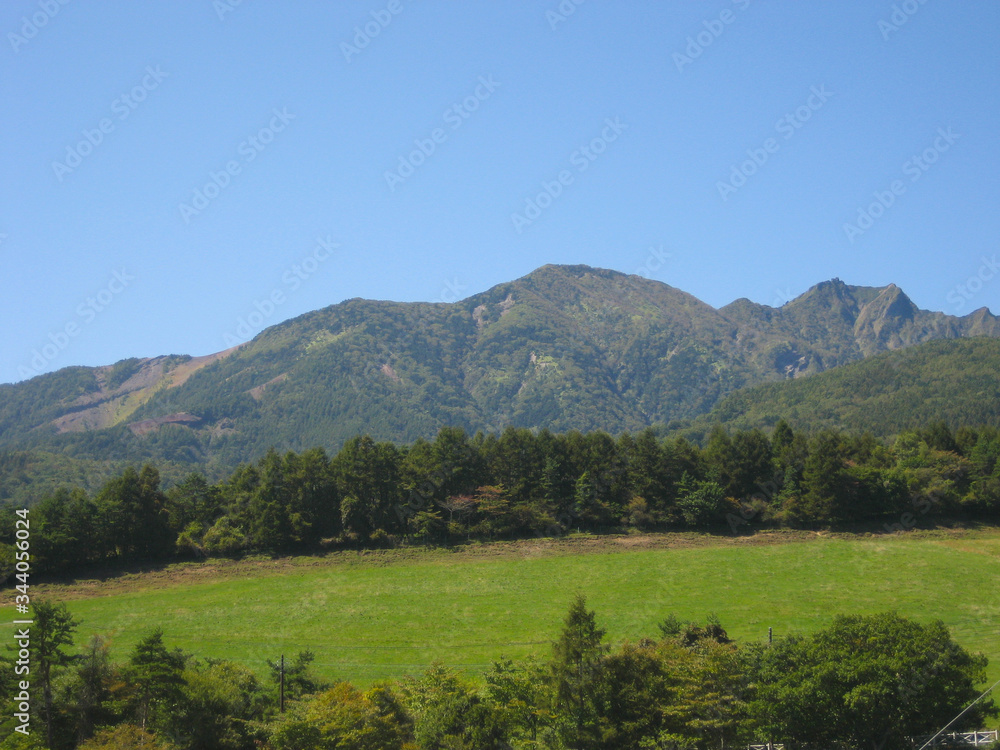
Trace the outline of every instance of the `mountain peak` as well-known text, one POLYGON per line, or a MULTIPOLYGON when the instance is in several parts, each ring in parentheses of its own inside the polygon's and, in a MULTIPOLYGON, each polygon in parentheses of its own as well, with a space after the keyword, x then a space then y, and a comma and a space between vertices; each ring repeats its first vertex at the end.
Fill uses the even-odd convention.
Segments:
POLYGON ((865 356, 889 349, 896 349, 916 343, 920 340, 915 323, 920 311, 905 293, 895 284, 890 284, 881 290, 875 298, 863 305, 857 317, 854 332, 859 347, 865 356))
POLYGON ((912 320, 919 309, 902 290, 894 284, 889 284, 876 301, 884 298, 886 305, 883 314, 884 317, 894 317, 912 320))
POLYGON ((820 282, 809 288, 800 298, 813 295, 833 295, 842 296, 850 293, 850 287, 837 276, 832 279, 820 282))
POLYGON ((584 264, 544 264, 521 278, 527 278, 538 276, 559 275, 580 278, 590 275, 607 278, 619 278, 627 275, 620 271, 591 266, 584 264))

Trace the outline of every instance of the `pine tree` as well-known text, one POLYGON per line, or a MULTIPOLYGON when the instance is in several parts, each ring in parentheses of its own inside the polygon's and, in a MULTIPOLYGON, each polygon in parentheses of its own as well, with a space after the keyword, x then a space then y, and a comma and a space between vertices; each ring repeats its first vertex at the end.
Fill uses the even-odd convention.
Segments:
POLYGON ((133 698, 133 706, 135 717, 140 728, 155 728, 172 714, 181 699, 184 659, 180 653, 168 651, 163 642, 163 631, 157 628, 137 644, 131 656, 126 674, 135 691, 133 698))
POLYGON ((63 652, 63 647, 72 644, 72 634, 79 622, 72 617, 64 602, 56 605, 46 601, 36 599, 33 603, 33 626, 31 631, 32 671, 37 673, 42 686, 47 740, 48 747, 54 747, 52 730, 53 720, 53 706, 52 693, 54 669, 69 664, 73 657, 63 652))
POLYGON ((597 707, 596 702, 600 684, 603 658, 608 648, 601 643, 606 631, 597 627, 594 612, 587 610, 585 596, 578 594, 571 605, 560 638, 553 644, 553 658, 550 666, 555 710, 569 719, 565 738, 569 747, 586 748, 595 746, 599 736, 597 707))

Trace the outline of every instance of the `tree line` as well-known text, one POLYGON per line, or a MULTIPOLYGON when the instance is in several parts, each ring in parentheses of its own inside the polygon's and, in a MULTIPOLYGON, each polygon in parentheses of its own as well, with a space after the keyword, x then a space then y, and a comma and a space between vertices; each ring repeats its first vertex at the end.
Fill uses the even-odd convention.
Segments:
MULTIPOLYGON (((949 429, 943 422, 900 434, 891 444, 868 435, 834 432, 796 433, 782 420, 769 434, 757 429, 730 433, 717 426, 700 447, 681 437, 660 439, 652 430, 613 437, 603 432, 557 434, 510 428, 497 435, 442 428, 433 440, 419 440, 405 447, 357 435, 332 456, 320 448, 281 454, 272 449, 258 461, 240 466, 227 478, 214 484, 197 472, 164 491, 154 465, 126 469, 91 496, 80 488, 62 488, 40 500, 31 512, 33 566, 36 571, 67 572, 86 565, 200 556, 311 551, 332 545, 381 546, 560 534, 569 531, 708 529, 740 533, 767 526, 810 527, 864 523, 892 532, 943 519, 1000 522, 1000 433, 993 427, 949 429)), ((13 538, 13 508, 0 515, 4 538, 13 538)))
MULTIPOLYGON (((153 629, 141 638, 124 662, 111 660, 106 642, 97 635, 76 654, 69 651, 77 622, 62 603, 35 602, 32 644, 33 686, 43 696, 31 703, 28 736, 11 730, 19 719, 4 715, 2 748, 68 750, 437 750, 452 749, 699 750, 743 746, 751 742, 784 742, 802 749, 864 747, 904 750, 913 736, 935 733, 978 696, 988 660, 957 646, 940 620, 924 625, 891 613, 837 616, 829 627, 812 634, 781 637, 770 643, 736 644, 713 615, 703 625, 667 616, 650 637, 611 645, 582 595, 576 595, 547 657, 516 661, 499 657, 478 680, 439 663, 416 676, 381 681, 363 690, 346 681, 327 682, 312 672, 313 653, 304 651, 282 665, 268 662, 264 679, 247 666, 228 660, 203 659, 167 645, 163 631, 153 629)), ((988 698, 966 713, 956 728, 978 728, 998 710, 988 698)), ((14 699, 13 659, 0 657, 0 696, 8 706, 14 699)))

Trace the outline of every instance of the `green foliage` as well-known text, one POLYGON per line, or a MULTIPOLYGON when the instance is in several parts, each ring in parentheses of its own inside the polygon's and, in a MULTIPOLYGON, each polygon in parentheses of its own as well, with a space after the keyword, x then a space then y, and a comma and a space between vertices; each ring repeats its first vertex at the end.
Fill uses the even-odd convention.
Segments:
POLYGON ((911 348, 883 353, 805 378, 750 387, 726 396, 707 414, 695 420, 693 431, 705 431, 718 422, 740 429, 771 427, 780 417, 797 430, 817 431, 830 428, 890 438, 906 430, 923 429, 935 449, 954 450, 958 447, 949 433, 962 425, 1000 426, 1000 395, 995 386, 995 374, 1000 368, 1000 342, 993 338, 930 341, 911 348))
POLYGON ((295 700, 316 693, 329 687, 328 683, 316 677, 310 666, 315 659, 315 654, 308 650, 298 652, 295 658, 283 662, 280 660, 269 663, 270 679, 276 691, 281 683, 283 670, 284 692, 286 700, 295 700))
MULTIPOLYGON (((805 638, 782 638, 772 646, 750 646, 745 657, 749 678, 759 686, 749 709, 761 739, 780 738, 796 742, 831 745, 835 743, 903 749, 910 746, 907 736, 934 733, 960 712, 980 693, 975 686, 984 680, 985 658, 971 655, 953 641, 940 620, 925 626, 891 613, 875 615, 838 616, 831 627, 805 638)), ((966 714, 956 727, 977 727, 997 710, 988 699, 966 714)))
POLYGON ((805 463, 801 484, 802 498, 800 505, 796 509, 796 520, 807 523, 821 523, 830 519, 842 520, 844 514, 840 510, 844 503, 846 471, 844 446, 838 435, 832 432, 826 431, 818 435, 811 441, 808 457, 805 463))
POLYGON ((99 535, 110 554, 128 561, 161 557, 172 551, 174 538, 170 530, 165 495, 159 490, 160 480, 158 471, 148 463, 138 473, 130 467, 103 487, 94 502, 100 509, 99 535))
MULTIPOLYGON (((232 517, 227 515, 220 518, 201 536, 200 547, 205 553, 215 556, 229 556, 238 554, 247 548, 246 533, 236 522, 232 517)), ((195 540, 197 529, 196 525, 193 534, 183 538, 190 540, 187 546, 196 546, 199 544, 195 540)))
MULTIPOLYGON (((890 445, 872 437, 825 430, 810 436, 784 426, 775 440, 757 430, 729 432, 717 426, 703 450, 681 438, 659 439, 650 431, 613 439, 604 432, 554 434, 509 428, 498 438, 479 433, 470 440, 461 430, 443 428, 436 439, 399 447, 357 435, 331 458, 319 447, 301 453, 268 451, 259 462, 239 466, 226 480, 213 484, 196 472, 164 493, 155 466, 127 467, 91 497, 81 488, 62 488, 42 499, 33 512, 32 546, 37 571, 64 572, 95 564, 161 560, 176 556, 236 556, 248 553, 310 552, 337 546, 384 548, 408 543, 427 544, 561 534, 574 530, 615 531, 628 527, 650 530, 676 528, 738 531, 776 525, 823 527, 878 523, 890 531, 949 520, 998 520, 1000 512, 1000 435, 994 427, 962 427, 960 443, 947 427, 904 432, 890 445)), ((12 509, 0 509, 0 528, 13 535, 15 521, 12 509)))
POLYGON ((56 604, 36 597, 32 600, 33 624, 30 630, 31 670, 39 676, 37 682, 41 685, 43 696, 43 717, 45 722, 46 740, 50 748, 54 747, 54 728, 57 719, 53 704, 53 689, 55 674, 58 669, 70 663, 72 656, 66 652, 65 648, 73 643, 72 634, 79 623, 70 613, 65 603, 56 604))
POLYGON ((456 671, 440 666, 434 666, 426 671, 420 678, 405 680, 402 685, 405 705, 413 719, 413 734, 417 747, 426 750, 435 750, 447 748, 481 748, 485 750, 501 750, 507 747, 505 715, 496 705, 484 699, 482 695, 456 671))
POLYGON ((599 737, 599 691, 603 673, 603 658, 608 649, 602 642, 606 631, 597 627, 594 612, 586 610, 586 598, 579 593, 572 602, 559 638, 553 645, 553 654, 550 666, 554 709, 568 718, 560 733, 569 747, 595 747, 599 737))
POLYGON ((78 743, 86 741, 94 735, 98 727, 111 724, 118 718, 113 703, 113 688, 116 675, 109 656, 109 650, 105 640, 95 634, 77 659, 68 678, 62 682, 58 699, 68 719, 67 734, 71 734, 78 743))
POLYGON ((79 568, 100 559, 107 550, 104 542, 106 531, 101 528, 101 520, 97 506, 82 490, 61 488, 52 495, 43 499, 33 511, 35 530, 33 537, 33 549, 38 567, 57 572, 79 568))
POLYGON ((98 386, 93 369, 81 367, 68 367, 52 373, 48 373, 14 385, 0 383, 0 443, 7 444, 17 439, 18 433, 55 419, 71 407, 75 399, 98 390, 98 386))
POLYGON ((170 733, 182 747, 192 750, 242 750, 255 747, 262 734, 258 724, 268 705, 263 688, 252 671, 243 665, 228 661, 213 661, 205 665, 189 665, 182 674, 183 684, 179 710, 171 720, 170 733))
POLYGON ((203 474, 196 472, 190 474, 181 482, 171 488, 167 493, 166 505, 169 526, 175 532, 189 527, 193 524, 198 527, 205 527, 212 524, 222 512, 219 488, 210 484, 203 474))
POLYGON ((663 638, 690 649, 699 647, 710 641, 723 645, 732 643, 718 618, 714 613, 709 615, 705 626, 700 626, 694 622, 681 622, 672 612, 658 626, 663 638))
POLYGON ((685 473, 678 484, 678 498, 676 504, 676 512, 688 527, 703 528, 719 522, 726 510, 727 506, 722 488, 717 482, 705 480, 693 481, 690 476, 685 473))
POLYGON ((182 653, 168 651, 163 642, 163 633, 161 629, 156 629, 137 643, 125 671, 126 679, 135 687, 128 701, 128 712, 140 728, 162 731, 170 725, 171 717, 175 715, 182 703, 184 679, 183 674, 185 657, 182 653))
POLYGON ((114 728, 101 731, 97 736, 81 745, 79 750, 175 750, 175 746, 160 740, 153 734, 130 724, 122 724, 114 728))
POLYGON ((659 643, 649 640, 636 644, 626 643, 605 660, 601 725, 602 748, 657 746, 655 742, 671 739, 682 747, 709 748, 735 744, 740 734, 741 723, 745 724, 742 677, 737 649, 711 640, 700 643, 697 649, 686 648, 674 640, 666 639, 659 643))
POLYGON ((0 584, 5 584, 15 574, 16 554, 16 550, 13 545, 6 543, 0 543, 0 584))
MULTIPOLYGON (((988 339, 933 340, 1000 334, 1000 324, 990 316, 975 321, 916 310, 898 289, 851 287, 837 281, 821 284, 777 311, 742 300, 717 310, 659 282, 583 266, 546 266, 525 277, 451 305, 350 300, 273 326, 239 349, 174 380, 170 373, 184 358, 126 359, 109 368, 70 368, 0 388, 0 450, 0 499, 31 500, 69 482, 92 492, 127 464, 155 463, 171 484, 196 469, 214 481, 244 462, 257 460, 270 449, 301 452, 314 445, 333 452, 360 434, 399 444, 431 439, 443 424, 465 431, 514 429, 621 433, 695 419, 692 435, 706 435, 713 424, 770 430, 782 417, 797 430, 831 428, 869 431, 884 437, 940 419, 953 429, 960 424, 997 424, 997 395, 993 379, 1000 357, 997 340, 988 339), (200 421, 145 426, 132 432, 137 422, 189 414, 200 421), (84 415, 105 426, 76 432, 84 415), (155 383, 133 378, 140 367, 155 383)), ((766 466, 759 439, 736 445, 718 480, 727 496, 744 496, 766 466)), ((461 460, 454 481, 468 486, 476 468, 461 460)), ((617 512, 629 500, 614 497, 614 482, 601 500, 617 512)), ((499 476, 514 502, 522 502, 524 487, 499 476)), ((440 463, 462 447, 462 436, 434 458, 440 463)), ((655 509, 660 498, 643 490, 639 493, 655 509)), ((455 494, 446 478, 440 489, 444 496, 455 494)), ((500 451, 516 450, 517 434, 500 451)))
POLYGON ((511 740, 537 744, 543 736, 554 734, 558 716, 552 707, 549 693, 550 683, 546 666, 532 659, 520 662, 502 658, 493 662, 490 670, 485 673, 485 697, 500 714, 499 721, 506 726, 511 740))
POLYGON ((271 743, 276 750, 324 750, 336 748, 366 750, 400 750, 412 734, 411 722, 393 691, 387 687, 376 687, 364 693, 348 683, 341 682, 305 703, 276 723, 271 733, 271 743))
POLYGON ((445 525, 442 519, 441 513, 437 511, 418 511, 410 518, 408 523, 414 539, 419 542, 428 542, 442 537, 445 529, 445 525))
POLYGON ((3 729, 10 729, 2 741, 0 741, 0 749, 5 750, 49 750, 45 744, 40 732, 33 732, 27 735, 14 731, 9 719, 5 724, 1 725, 3 729))
POLYGON ((105 377, 105 383, 108 388, 112 389, 116 389, 132 376, 140 369, 142 362, 139 358, 128 358, 115 363, 105 377))

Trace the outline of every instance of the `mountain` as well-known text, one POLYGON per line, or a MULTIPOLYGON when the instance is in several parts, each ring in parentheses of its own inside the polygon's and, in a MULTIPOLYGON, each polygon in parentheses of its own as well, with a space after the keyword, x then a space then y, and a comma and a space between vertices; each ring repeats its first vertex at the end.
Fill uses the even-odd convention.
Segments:
POLYGON ((194 465, 215 473, 261 454, 272 445, 280 449, 333 448, 360 431, 379 439, 406 442, 433 435, 443 424, 494 431, 509 425, 537 428, 621 431, 691 419, 709 411, 722 397, 742 387, 818 373, 877 354, 934 340, 1000 335, 1000 320, 984 308, 962 318, 918 309, 898 287, 852 287, 837 279, 822 283, 778 309, 740 299, 718 310, 671 286, 637 276, 583 266, 549 266, 456 303, 402 303, 353 299, 274 325, 243 345, 205 357, 172 356, 126 360, 103 368, 72 367, 0 388, 0 451, 28 450, 103 461, 152 459, 179 467, 194 465))

